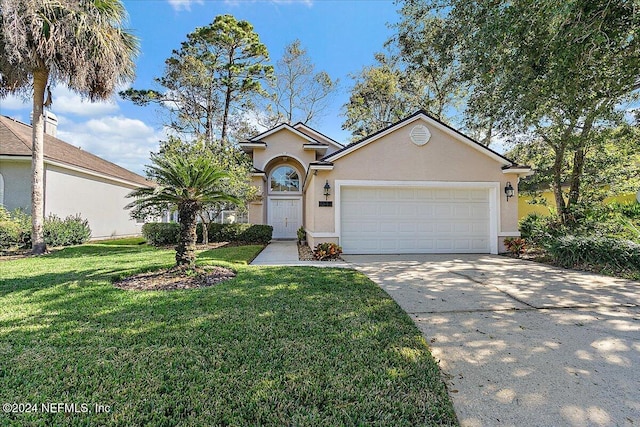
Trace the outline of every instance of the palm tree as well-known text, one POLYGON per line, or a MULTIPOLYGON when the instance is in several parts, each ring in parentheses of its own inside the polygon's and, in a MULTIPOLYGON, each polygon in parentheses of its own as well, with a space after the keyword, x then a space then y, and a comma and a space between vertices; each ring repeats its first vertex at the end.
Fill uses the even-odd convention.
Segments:
POLYGON ((179 239, 176 251, 176 265, 191 267, 195 262, 196 228, 196 221, 197 215, 206 204, 222 202, 240 203, 238 199, 220 190, 222 181, 230 176, 212 164, 205 155, 194 153, 180 155, 172 154, 161 155, 152 154, 151 158, 153 165, 148 167, 148 171, 158 184, 157 188, 141 188, 133 191, 127 196, 137 199, 126 207, 144 209, 167 206, 176 207, 179 215, 180 231, 179 239))
POLYGON ((26 93, 33 89, 32 172, 32 250, 34 254, 44 253, 46 249, 42 227, 44 219, 44 128, 43 111, 45 92, 49 92, 52 85, 62 83, 93 101, 109 98, 118 86, 133 79, 135 66, 134 61, 138 51, 138 41, 132 34, 123 28, 127 15, 121 0, 0 0, 0 88, 0 98, 11 93, 26 93))

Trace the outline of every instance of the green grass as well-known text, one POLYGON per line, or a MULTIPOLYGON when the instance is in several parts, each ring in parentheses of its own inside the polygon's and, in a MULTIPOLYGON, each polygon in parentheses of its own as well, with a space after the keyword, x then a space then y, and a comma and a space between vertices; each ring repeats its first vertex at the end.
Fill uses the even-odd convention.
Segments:
POLYGON ((128 237, 126 238, 119 238, 115 239, 103 240, 92 242, 93 244, 108 245, 123 245, 127 246, 140 245, 146 244, 146 239, 142 237, 128 237))
POLYGON ((200 253, 199 263, 227 265, 239 272, 237 278, 212 287, 186 291, 123 291, 112 286, 112 278, 172 265, 174 252, 145 246, 91 244, 65 249, 44 257, 0 262, 0 402, 48 403, 54 402, 110 405, 110 414, 0 414, 0 425, 152 425, 156 426, 253 425, 412 425, 449 425, 457 422, 437 366, 423 338, 406 314, 372 282, 356 271, 305 267, 256 267, 244 265, 261 250, 260 246, 221 248, 200 253))

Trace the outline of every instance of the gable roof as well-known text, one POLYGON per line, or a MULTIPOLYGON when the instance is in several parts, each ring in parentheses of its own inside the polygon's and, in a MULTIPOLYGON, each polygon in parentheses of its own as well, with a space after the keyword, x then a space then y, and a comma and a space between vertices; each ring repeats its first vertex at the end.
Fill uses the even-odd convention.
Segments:
POLYGON ((301 122, 299 122, 292 126, 297 130, 304 129, 300 131, 304 133, 309 132, 313 138, 315 136, 322 138, 326 142, 334 146, 339 149, 343 148, 344 146, 331 138, 312 128, 301 122))
POLYGON ((288 124, 284 123, 279 125, 253 137, 248 140, 252 143, 258 142, 262 142, 261 139, 267 137, 284 129, 288 130, 293 133, 309 142, 313 144, 322 144, 321 142, 298 130, 288 124))
MULTIPOLYGON (((44 139, 44 156, 45 162, 53 162, 62 166, 66 166, 109 177, 135 185, 147 187, 156 185, 141 176, 117 165, 67 143, 46 133, 44 139)), ((0 156, 32 157, 32 127, 5 116, 0 116, 0 156)))
MULTIPOLYGON (((420 110, 415 113, 395 123, 343 148, 322 158, 321 161, 328 162, 333 162, 350 153, 365 146, 370 143, 416 120, 423 119, 435 127, 458 140, 501 163, 506 168, 517 166, 517 164, 504 156, 483 145, 448 125, 433 117, 423 110, 420 110)), ((524 165, 520 168, 527 168, 524 165)))

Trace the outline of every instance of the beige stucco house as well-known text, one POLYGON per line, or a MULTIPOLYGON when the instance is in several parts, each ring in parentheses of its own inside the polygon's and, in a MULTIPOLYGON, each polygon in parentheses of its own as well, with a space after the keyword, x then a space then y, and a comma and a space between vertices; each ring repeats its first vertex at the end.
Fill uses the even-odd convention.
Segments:
POLYGON ((344 147, 337 142, 301 123, 292 126, 283 124, 254 137, 240 145, 253 158, 253 183, 258 189, 259 197, 249 205, 249 222, 273 225, 273 238, 295 238, 297 228, 304 227, 311 248, 321 242, 334 242, 340 244, 346 254, 421 253, 497 253, 502 250, 504 237, 518 236, 518 219, 517 186, 519 178, 531 174, 530 167, 520 166, 432 117, 420 111, 362 140, 344 147))
MULTIPOLYGON (((46 120, 44 146, 45 180, 45 215, 54 214, 62 218, 77 214, 88 220, 92 233, 92 238, 96 239, 140 234, 142 225, 129 217, 129 211, 123 208, 132 200, 124 197, 134 189, 153 185, 141 176, 67 143, 55 137, 56 129, 55 115, 49 114, 46 120)), ((0 204, 10 211, 19 208, 29 212, 31 205, 31 126, 0 115, 0 204)))

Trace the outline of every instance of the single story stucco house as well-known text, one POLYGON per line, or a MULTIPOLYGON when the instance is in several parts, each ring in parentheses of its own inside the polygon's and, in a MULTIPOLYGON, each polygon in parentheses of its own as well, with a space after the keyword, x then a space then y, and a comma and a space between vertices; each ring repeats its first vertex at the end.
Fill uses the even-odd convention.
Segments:
MULTIPOLYGON (((129 211, 124 208, 131 200, 124 197, 134 189, 153 185, 143 177, 130 171, 65 142, 55 137, 57 121, 55 115, 48 113, 46 117, 44 145, 45 189, 45 215, 54 214, 61 218, 78 214, 89 221, 93 239, 97 239, 121 236, 140 235, 142 224, 130 218, 129 211)), ((31 204, 31 181, 32 127, 4 116, 0 116, 0 205, 11 211, 18 208, 30 212, 31 204)))
POLYGON ((295 238, 297 229, 302 226, 305 230, 310 247, 322 242, 333 242, 341 245, 346 254, 457 253, 497 253, 503 250, 503 238, 519 236, 517 185, 520 177, 532 174, 529 167, 521 166, 432 117, 422 110, 353 144, 343 146, 319 132, 301 123, 294 125, 283 124, 260 134, 239 145, 251 156, 254 168, 253 183, 258 189, 258 198, 249 204, 249 223, 272 224, 274 238, 295 238))

